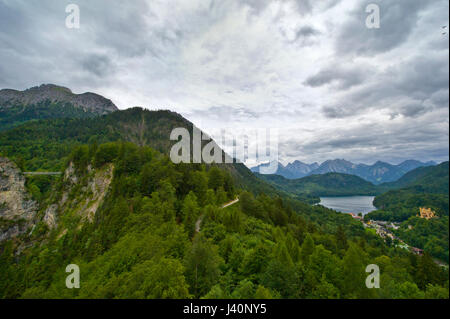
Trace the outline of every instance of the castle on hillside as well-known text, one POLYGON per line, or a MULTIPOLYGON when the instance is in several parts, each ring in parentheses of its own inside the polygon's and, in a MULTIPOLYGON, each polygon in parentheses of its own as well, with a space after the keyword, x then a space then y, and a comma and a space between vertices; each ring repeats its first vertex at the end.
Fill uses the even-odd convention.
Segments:
POLYGON ((420 207, 419 210, 420 210, 419 215, 420 218, 424 218, 428 220, 429 219, 436 217, 435 212, 431 210, 431 208, 420 207))

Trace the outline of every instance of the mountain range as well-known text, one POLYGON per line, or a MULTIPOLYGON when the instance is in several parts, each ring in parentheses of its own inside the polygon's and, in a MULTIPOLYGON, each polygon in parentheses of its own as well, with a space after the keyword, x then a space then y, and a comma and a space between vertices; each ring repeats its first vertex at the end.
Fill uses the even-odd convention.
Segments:
MULTIPOLYGON (((312 175, 332 173, 343 173, 357 176, 376 185, 383 183, 396 181, 406 173, 416 168, 436 165, 434 161, 424 162, 413 160, 407 160, 397 165, 390 164, 382 161, 378 161, 372 165, 362 164, 355 164, 349 161, 342 159, 335 159, 333 160, 327 160, 320 164, 316 163, 308 164, 297 160, 284 166, 279 162, 276 175, 280 175, 288 179, 296 179, 312 175)), ((258 173, 260 168, 268 164, 262 164, 251 168, 251 171, 258 173)))

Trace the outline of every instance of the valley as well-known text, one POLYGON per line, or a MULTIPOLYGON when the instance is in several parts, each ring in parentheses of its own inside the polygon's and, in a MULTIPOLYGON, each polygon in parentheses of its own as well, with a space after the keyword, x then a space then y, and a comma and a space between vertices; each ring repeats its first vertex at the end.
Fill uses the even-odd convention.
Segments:
MULTIPOLYGON (((170 140, 170 132, 176 127, 185 127, 190 133, 194 125, 179 114, 169 111, 149 111, 138 107, 80 118, 66 113, 43 118, 36 114, 20 123, 5 118, 0 127, 0 272, 0 298, 126 298, 212 298, 261 299, 286 298, 448 298, 448 268, 437 266, 428 252, 445 254, 445 247, 431 239, 433 250, 427 241, 424 255, 417 255, 386 240, 356 218, 316 204, 320 197, 349 195, 374 196, 383 208, 364 215, 379 223, 376 213, 401 219, 396 208, 401 204, 392 199, 389 192, 400 191, 403 197, 421 195, 421 204, 434 208, 439 218, 417 221, 413 229, 426 239, 431 238, 423 223, 448 223, 448 210, 430 204, 436 196, 442 199, 440 177, 448 173, 448 163, 419 172, 412 171, 396 184, 374 184, 358 176, 333 172, 308 176, 298 179, 287 179, 281 176, 253 174, 243 163, 217 163, 174 164, 168 155, 175 141, 170 140), (365 288, 365 266, 377 262, 383 266, 382 288, 375 290, 365 288), (80 289, 67 289, 65 268, 69 264, 79 265, 82 276, 80 289), (57 175, 41 174, 48 172, 63 172, 57 175)), ((52 105, 51 99, 44 99, 43 107, 52 105)), ((413 202, 408 213, 413 214, 415 207, 413 202)), ((404 236, 401 223, 398 238, 404 236)), ((442 239, 446 234, 434 233, 442 239)))
POLYGON ((419 249, 426 250, 435 257, 448 263, 449 257, 448 253, 449 249, 448 240, 449 192, 449 162, 444 162, 438 165, 414 168, 396 181, 375 185, 356 176, 339 173, 330 173, 309 176, 298 179, 287 179, 281 176, 255 174, 275 187, 287 192, 297 198, 309 198, 312 203, 319 204, 322 198, 326 198, 324 206, 335 210, 353 214, 357 216, 360 212, 364 213, 364 220, 375 220, 388 224, 395 222, 399 224, 399 229, 394 232, 396 236, 419 249), (428 221, 417 217, 421 209, 426 207, 436 212, 438 217, 428 221), (353 198, 357 199, 372 198, 373 202, 367 203, 361 207, 352 202, 353 198))

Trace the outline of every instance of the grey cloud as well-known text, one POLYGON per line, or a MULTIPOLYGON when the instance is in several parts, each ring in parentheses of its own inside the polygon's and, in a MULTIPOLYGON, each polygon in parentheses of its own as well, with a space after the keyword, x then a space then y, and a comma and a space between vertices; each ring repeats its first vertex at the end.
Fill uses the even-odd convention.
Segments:
MULTIPOLYGON (((420 55, 372 76, 376 79, 358 87, 343 96, 332 105, 324 105, 321 110, 327 118, 343 118, 358 115, 374 109, 378 110, 387 109, 393 118, 398 115, 413 117, 432 111, 436 108, 448 107, 448 89, 449 83, 448 62, 443 55, 432 55, 424 56, 420 55), (403 101, 405 97, 413 100, 406 103, 403 101)), ((331 72, 323 72, 309 79, 306 84, 313 86, 319 86, 329 83, 337 77, 331 72)), ((345 88, 345 82, 340 86, 345 88)))
POLYGON ((125 6, 121 3, 102 0, 94 2, 84 3, 80 7, 82 24, 89 26, 95 30, 94 35, 95 41, 98 45, 112 49, 118 56, 131 57, 144 56, 148 52, 157 54, 158 48, 167 38, 163 30, 154 28, 150 29, 147 21, 158 21, 159 17, 155 13, 151 11, 147 2, 140 0, 134 1, 125 6))
POLYGON ((381 160, 394 163, 409 158, 414 158, 422 160, 448 160, 448 132, 441 126, 437 126, 432 123, 420 127, 414 122, 408 122, 391 127, 386 123, 371 125, 369 131, 366 125, 361 125, 353 129, 343 130, 336 134, 326 134, 329 132, 322 132, 322 135, 306 142, 298 140, 294 138, 289 142, 285 142, 280 145, 281 149, 285 150, 286 155, 291 159, 308 157, 312 161, 323 161, 323 159, 338 158, 344 158, 356 162, 361 162, 370 164, 377 160, 381 160), (373 149, 376 149, 376 156, 374 157, 373 149), (411 144, 416 145, 411 149, 411 144), (308 154, 314 154, 309 157, 308 154))
MULTIPOLYGON (((251 8, 252 12, 252 13, 257 15, 264 11, 271 1, 265 0, 242 0, 241 3, 251 8)), ((212 4, 215 3, 215 1, 213 1, 212 4)))
POLYGON ((242 107, 218 106, 214 106, 204 110, 197 110, 189 113, 189 116, 199 118, 206 119, 219 120, 225 123, 229 122, 246 120, 259 118, 262 114, 258 112, 252 111, 242 107))
POLYGON ((113 73, 115 67, 112 63, 111 59, 105 55, 94 54, 84 57, 81 63, 82 67, 88 72, 92 73, 98 77, 103 77, 108 74, 113 73))
POLYGON ((406 41, 416 25, 418 19, 419 13, 431 3, 431 0, 398 0, 394 1, 386 0, 380 0, 375 3, 380 8, 380 28, 368 29, 365 24, 368 14, 365 10, 368 4, 374 3, 370 0, 360 2, 342 28, 337 37, 335 46, 338 54, 346 55, 350 54, 363 55, 373 55, 391 50, 400 45, 406 41))
POLYGON ((310 1, 308 0, 296 0, 297 5, 300 13, 302 14, 306 14, 311 12, 313 7, 310 1))
POLYGON ((347 117, 354 115, 355 115, 354 109, 350 107, 334 106, 323 106, 322 109, 323 114, 328 118, 335 119, 347 117))
POLYGON ((432 94, 442 89, 448 88, 449 84, 449 80, 448 59, 444 60, 445 55, 434 55, 430 56, 419 56, 408 63, 403 64, 399 73, 397 84, 398 89, 404 93, 411 94, 420 99, 424 99, 428 97, 432 94))
POLYGON ((422 104, 418 103, 411 103, 413 104, 408 104, 400 107, 398 111, 400 114, 406 117, 416 117, 420 115, 425 113, 427 108, 422 104))
POLYGON ((351 87, 362 83, 368 76, 370 72, 364 68, 360 66, 352 65, 351 67, 343 68, 336 65, 333 65, 322 70, 315 75, 310 77, 306 80, 304 84, 313 87, 319 87, 328 84, 332 83, 336 83, 336 87, 339 89, 347 89, 351 87))
POLYGON ((307 38, 319 35, 322 33, 320 31, 311 26, 302 26, 296 33, 296 40, 303 38, 307 38))
POLYGON ((328 10, 332 8, 340 2, 342 1, 340 0, 319 0, 321 1, 313 0, 294 0, 296 4, 300 14, 304 15, 309 14, 313 14, 318 12, 322 12, 328 10))
POLYGON ((447 89, 442 89, 438 91, 434 93, 433 93, 430 99, 432 103, 438 107, 447 108, 449 105, 449 90, 447 89))

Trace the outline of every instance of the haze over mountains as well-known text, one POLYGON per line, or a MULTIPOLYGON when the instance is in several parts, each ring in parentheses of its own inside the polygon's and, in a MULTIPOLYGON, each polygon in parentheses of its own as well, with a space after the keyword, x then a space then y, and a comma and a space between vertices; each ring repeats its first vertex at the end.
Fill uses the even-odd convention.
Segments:
MULTIPOLYGON (((397 165, 390 164, 382 161, 378 161, 372 165, 362 164, 357 164, 341 159, 336 159, 332 160, 327 160, 321 164, 316 163, 308 164, 297 160, 285 166, 278 162, 278 169, 275 175, 280 175, 288 179, 295 179, 317 174, 338 173, 343 173, 358 176, 374 184, 380 184, 386 182, 396 181, 406 173, 416 168, 436 165, 435 161, 424 162, 413 160, 407 160, 397 165)), ((261 164, 251 168, 252 171, 259 173, 259 168, 268 164, 261 164)))

